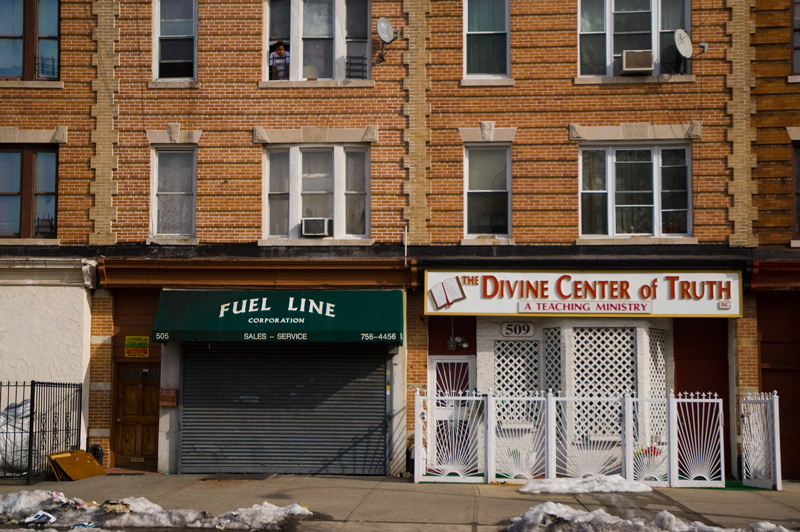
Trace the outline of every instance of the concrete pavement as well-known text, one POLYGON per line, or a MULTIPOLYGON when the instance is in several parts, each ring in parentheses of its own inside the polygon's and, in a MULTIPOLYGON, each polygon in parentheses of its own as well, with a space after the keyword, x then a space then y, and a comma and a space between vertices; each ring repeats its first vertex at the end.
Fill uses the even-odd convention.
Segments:
POLYGON ((305 505, 315 514, 313 518, 298 523, 295 530, 302 532, 338 531, 343 532, 430 532, 444 530, 459 532, 492 532, 504 529, 513 517, 542 502, 551 501, 588 511, 600 508, 621 518, 642 518, 649 522, 663 509, 684 520, 726 527, 742 527, 764 520, 800 531, 800 483, 784 481, 784 491, 656 488, 652 493, 618 494, 522 494, 517 491, 518 485, 414 484, 409 480, 380 477, 354 477, 287 475, 147 475, 109 475, 72 482, 38 482, 30 486, 0 484, 0 494, 35 489, 63 491, 67 497, 101 502, 111 499, 142 496, 166 509, 180 508, 202 510, 215 514, 268 501, 280 506, 297 502, 305 505))

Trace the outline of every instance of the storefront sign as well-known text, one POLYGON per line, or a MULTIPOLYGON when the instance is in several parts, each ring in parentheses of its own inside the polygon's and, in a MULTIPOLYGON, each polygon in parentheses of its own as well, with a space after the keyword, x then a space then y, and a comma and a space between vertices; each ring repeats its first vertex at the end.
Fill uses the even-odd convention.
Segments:
POLYGON ((426 314, 463 315, 564 315, 572 316, 735 317, 741 316, 741 274, 735 271, 719 272, 654 271, 650 272, 610 272, 462 271, 428 271, 426 273, 426 314))
POLYGON ((169 290, 164 290, 160 297, 153 332, 154 339, 159 342, 178 341, 216 341, 366 342, 403 343, 403 298, 400 290, 329 290, 293 291, 287 290, 259 291, 169 290))
POLYGON ((145 358, 149 357, 149 336, 125 336, 124 356, 127 358, 145 358))

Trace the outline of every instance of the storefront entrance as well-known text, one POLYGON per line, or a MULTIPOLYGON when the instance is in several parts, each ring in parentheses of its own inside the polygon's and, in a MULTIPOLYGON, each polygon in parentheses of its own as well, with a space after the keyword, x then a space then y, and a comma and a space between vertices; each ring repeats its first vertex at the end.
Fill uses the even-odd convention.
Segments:
POLYGON ((316 474, 385 475, 387 470, 387 402, 386 383, 388 346, 379 344, 291 344, 211 343, 185 343, 183 361, 183 399, 180 462, 180 471, 186 473, 235 472, 240 473, 270 472, 316 474))

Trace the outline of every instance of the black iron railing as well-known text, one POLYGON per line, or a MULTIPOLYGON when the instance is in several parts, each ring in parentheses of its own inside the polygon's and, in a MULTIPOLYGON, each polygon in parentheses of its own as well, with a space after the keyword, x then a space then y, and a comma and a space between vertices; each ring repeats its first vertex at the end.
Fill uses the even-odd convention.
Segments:
POLYGON ((47 454, 77 449, 80 444, 82 393, 82 384, 31 381, 27 382, 0 382, 0 479, 28 480, 48 476, 51 472, 47 459, 47 454))

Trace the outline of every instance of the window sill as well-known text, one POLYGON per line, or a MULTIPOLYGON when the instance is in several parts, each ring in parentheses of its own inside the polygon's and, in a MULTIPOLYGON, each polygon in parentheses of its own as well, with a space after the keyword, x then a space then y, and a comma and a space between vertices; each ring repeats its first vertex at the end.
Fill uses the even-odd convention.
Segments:
POLYGON ((659 237, 638 236, 634 237, 599 237, 595 238, 589 237, 583 237, 576 240, 576 245, 689 245, 698 244, 697 238, 693 237, 659 237))
POLYGON ((32 89, 38 88, 47 89, 64 89, 64 81, 40 81, 42 80, 35 81, 13 80, 0 80, 0 88, 9 88, 32 89))
POLYGON ((692 83, 696 81, 695 75, 688 75, 667 74, 655 76, 583 76, 574 78, 574 84, 579 85, 623 84, 637 84, 660 83, 692 83))
POLYGON ((191 245, 199 245, 199 239, 195 237, 164 236, 151 236, 146 239, 146 244, 151 245, 182 245, 186 246, 191 245))
POLYGON ((47 239, 37 238, 0 238, 0 246, 17 246, 21 245, 30 246, 60 246, 61 244, 60 239, 54 238, 47 239))
POLYGON ((374 244, 374 239, 358 239, 354 238, 350 239, 346 238, 342 239, 326 238, 304 238, 298 239, 278 238, 272 239, 262 239, 258 240, 258 246, 307 246, 311 247, 316 246, 370 246, 374 244))
POLYGON ((374 80, 362 80, 282 80, 262 81, 258 83, 258 87, 263 89, 268 88, 374 88, 375 84, 374 80))
POLYGON ((800 75, 791 75, 787 77, 787 83, 792 84, 796 83, 800 83, 800 75))
POLYGON ((201 84, 197 81, 191 80, 155 80, 148 83, 148 88, 153 89, 199 89, 201 84))
POLYGON ((472 236, 463 238, 460 242, 461 245, 466 246, 496 246, 513 245, 515 244, 514 239, 510 237, 491 235, 486 235, 482 236, 472 236))
POLYGON ((514 86, 515 82, 514 78, 464 78, 460 80, 460 86, 465 87, 475 87, 498 86, 514 86))

